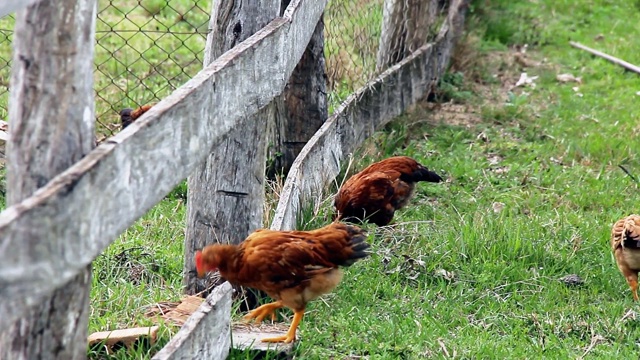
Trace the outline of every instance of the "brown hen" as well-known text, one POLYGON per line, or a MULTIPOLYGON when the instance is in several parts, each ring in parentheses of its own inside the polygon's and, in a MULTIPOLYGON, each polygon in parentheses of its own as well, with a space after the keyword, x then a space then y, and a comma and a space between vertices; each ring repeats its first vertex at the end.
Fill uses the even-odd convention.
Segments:
POLYGON ((638 274, 640 271, 640 215, 633 214, 619 220, 613 225, 611 235, 611 245, 618 268, 627 281, 631 289, 635 301, 639 300, 637 292, 638 286, 638 274))
POLYGON ((126 108, 120 111, 121 125, 123 129, 127 127, 151 108, 154 104, 148 104, 140 107, 136 109, 126 108))
POLYGON ((247 320, 254 319, 259 322, 269 315, 274 319, 276 308, 287 307, 294 311, 294 318, 287 334, 281 337, 262 339, 266 342, 292 342, 295 338, 296 330, 303 317, 307 303, 334 289, 341 280, 342 272, 338 266, 349 266, 369 254, 365 251, 369 248, 364 231, 357 227, 335 222, 324 227, 310 231, 276 231, 265 229, 257 230, 239 245, 209 245, 195 255, 195 259, 198 276, 203 276, 205 272, 218 270, 221 276, 232 284, 250 287, 264 291, 277 301, 257 307, 243 318, 247 320))
POLYGON ((412 158, 405 156, 396 156, 374 163, 347 180, 336 195, 334 203, 337 212, 336 217, 342 220, 353 221, 368 221, 380 226, 388 225, 393 218, 395 211, 407 205, 415 190, 415 183, 420 181, 439 182, 443 180, 437 173, 429 170, 412 158))

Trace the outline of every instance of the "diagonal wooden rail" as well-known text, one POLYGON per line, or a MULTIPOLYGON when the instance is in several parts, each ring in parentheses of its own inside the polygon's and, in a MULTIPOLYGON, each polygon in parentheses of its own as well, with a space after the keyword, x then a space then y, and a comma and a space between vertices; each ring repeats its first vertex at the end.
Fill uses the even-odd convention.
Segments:
POLYGON ((314 194, 322 194, 324 189, 333 182, 340 171, 342 162, 366 139, 377 129, 401 114, 430 92, 444 72, 455 44, 456 39, 461 32, 468 3, 468 0, 452 0, 445 20, 434 42, 422 46, 406 58, 388 69, 346 99, 343 103, 308 142, 294 162, 287 176, 271 226, 275 230, 293 230, 303 203, 317 203, 322 199, 313 199, 314 194))
POLYGON ((6 327, 47 294, 65 284, 97 256, 123 231, 159 201, 187 176, 234 127, 242 126, 241 119, 256 112, 283 91, 286 82, 302 55, 326 4, 326 0, 309 1, 293 0, 282 17, 277 18, 255 34, 223 55, 155 106, 131 126, 103 143, 78 162, 52 180, 32 196, 0 213, 0 328, 6 327))

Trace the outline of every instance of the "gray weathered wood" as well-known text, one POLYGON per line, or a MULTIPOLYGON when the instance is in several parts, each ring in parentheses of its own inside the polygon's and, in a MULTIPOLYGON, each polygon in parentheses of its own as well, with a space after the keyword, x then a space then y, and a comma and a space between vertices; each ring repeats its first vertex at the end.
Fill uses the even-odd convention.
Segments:
POLYGON ((209 66, 152 108, 129 127, 103 143, 31 196, 0 213, 0 328, 7 326, 45 296, 74 277, 84 268, 123 231, 159 201, 200 164, 217 144, 227 136, 232 128, 246 126, 241 120, 266 105, 282 91, 287 80, 301 57, 327 2, 294 0, 288 7, 283 17, 277 18, 260 31, 218 58, 209 66))
POLYGON ((0 18, 17 11, 42 0, 3 0, 0 3, 0 18))
MULTIPOLYGON (((60 0, 53 2, 45 1, 36 3, 17 13, 16 21, 9 112, 11 126, 8 146, 7 205, 13 205, 27 198, 47 182, 87 154, 93 148, 94 116, 93 64, 94 35, 96 4, 94 0, 60 0)), ((78 271, 75 277, 49 295, 10 326, 0 327, 0 359, 86 359, 86 339, 89 314, 89 298, 91 279, 91 265, 78 271)), ((37 245, 47 247, 47 239, 43 237, 37 245)))
MULTIPOLYGON (((301 59, 290 78, 282 95, 274 100, 277 112, 275 116, 274 135, 270 142, 274 145, 269 150, 272 161, 268 170, 269 177, 274 178, 276 174, 287 174, 295 159, 307 142, 323 124, 328 117, 326 73, 324 51, 324 23, 322 19, 318 22, 311 39, 301 59)), ((289 1, 284 0, 283 5, 289 1)))
POLYGON ((377 57, 377 62, 376 67, 379 72, 400 61, 427 43, 430 33, 429 28, 433 24, 440 7, 441 0, 385 0, 383 4, 383 22, 377 57))
POLYGON ((341 165, 348 155, 378 128, 397 116, 428 93, 443 73, 447 65, 456 39, 462 29, 468 0, 453 0, 450 6, 447 20, 443 25, 434 43, 423 46, 401 62, 393 66, 350 96, 335 112, 307 144, 295 161, 287 177, 271 226, 275 230, 290 230, 295 228, 297 217, 303 203, 316 203, 323 199, 316 198, 335 178, 339 173, 341 165))
POLYGON ((197 312, 193 313, 178 332, 151 360, 185 360, 200 359, 223 360, 227 358, 231 342, 230 329, 231 297, 232 289, 229 283, 226 282, 215 288, 198 309, 197 312))
MULTIPOLYGON (((243 120, 246 126, 233 129, 227 138, 214 148, 212 152, 188 179, 187 208, 187 228, 185 240, 184 282, 186 293, 191 295, 205 292, 215 285, 216 278, 198 279, 195 273, 189 270, 194 268, 193 260, 195 251, 213 243, 239 243, 255 230, 263 227, 264 182, 267 126, 273 112, 270 105, 243 120)), ((280 0, 233 0, 213 2, 211 30, 207 38, 205 65, 253 34, 280 14, 280 0)))

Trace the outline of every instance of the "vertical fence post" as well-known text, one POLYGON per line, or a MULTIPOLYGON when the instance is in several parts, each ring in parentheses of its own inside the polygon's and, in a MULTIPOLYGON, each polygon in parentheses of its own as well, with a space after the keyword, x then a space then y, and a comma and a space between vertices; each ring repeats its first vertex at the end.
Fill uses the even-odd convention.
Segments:
MULTIPOLYGON (((188 179, 187 210, 187 229, 185 241, 185 291, 189 294, 201 293, 213 285, 212 279, 198 280, 193 271, 193 257, 196 249, 215 242, 228 243, 237 243, 245 239, 248 234, 254 230, 262 227, 264 198, 264 182, 267 126, 272 117, 273 109, 269 106, 249 117, 219 145, 214 149, 207 159, 188 179)), ((249 37, 276 17, 280 8, 280 0, 262 0, 258 1, 238 0, 214 1, 212 10, 211 31, 207 38, 205 61, 205 66, 223 53, 249 37)))
MULTIPOLYGON (((273 161, 268 170, 269 177, 273 178, 277 174, 282 173, 286 175, 293 162, 304 146, 326 120, 328 116, 327 91, 327 80, 324 50, 324 21, 321 17, 302 57, 293 72, 282 95, 275 100, 277 112, 275 118, 275 129, 273 139, 273 148, 270 148, 270 157, 273 161)), ((286 9, 291 0, 282 0, 281 13, 286 9)))
MULTIPOLYGON (((16 21, 9 110, 10 136, 8 144, 7 205, 12 205, 30 196, 37 189, 88 153, 94 145, 93 55, 96 0, 59 0, 55 1, 42 1, 18 12, 16 21)), ((0 329, 0 359, 86 359, 86 347, 91 271, 89 266, 65 286, 55 291, 25 316, 7 329, 0 329)), ((40 239, 45 247, 46 239, 40 239)))
POLYGON ((379 47, 377 57, 377 64, 376 68, 378 72, 383 71, 405 58, 418 48, 426 43, 430 32, 429 28, 433 25, 439 9, 441 0, 384 0, 383 7, 383 21, 379 47))

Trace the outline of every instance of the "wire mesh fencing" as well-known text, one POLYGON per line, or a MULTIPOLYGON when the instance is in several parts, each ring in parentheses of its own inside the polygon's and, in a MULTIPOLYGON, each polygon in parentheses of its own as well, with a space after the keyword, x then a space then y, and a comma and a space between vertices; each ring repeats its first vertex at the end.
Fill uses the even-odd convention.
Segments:
MULTIPOLYGON (((137 1, 119 0, 99 0, 97 9, 94 84, 96 95, 96 130, 98 141, 111 135, 119 129, 119 111, 126 107, 134 107, 159 101, 196 74, 202 67, 205 43, 208 28, 211 0, 141 0, 137 1)), ((11 44, 15 20, 13 15, 0 19, 0 118, 7 119, 7 112, 11 59, 11 44)))
POLYGON ((439 27, 442 23, 449 2, 445 0, 330 0, 324 14, 325 28, 325 52, 330 106, 334 107, 376 75, 407 56, 421 46, 435 39, 439 27))
POLYGON ((176 1, 142 0, 135 2, 124 0, 100 0, 97 11, 94 85, 96 93, 96 110, 98 139, 102 135, 110 135, 118 128, 117 115, 122 108, 138 106, 159 101, 196 74, 202 67, 205 43, 208 29, 211 0, 180 0, 176 1))
MULTIPOLYGON (((118 112, 123 108, 157 102, 195 75, 202 67, 212 0, 99 0, 97 12, 94 85, 96 96, 97 139, 104 139, 120 129, 118 112)), ((333 108, 354 91, 387 67, 435 36, 437 16, 446 6, 446 0, 330 0, 324 14, 325 32, 325 51, 330 107, 333 108), (411 19, 425 18, 411 15, 415 12, 429 14, 421 23, 411 19), (406 34, 414 34, 412 39, 406 39, 406 34), (379 51, 381 43, 384 51, 379 51), (417 40, 415 34, 421 34, 417 40)), ((11 15, 0 19, 0 119, 7 119, 11 60, 11 44, 15 17, 11 15)))

